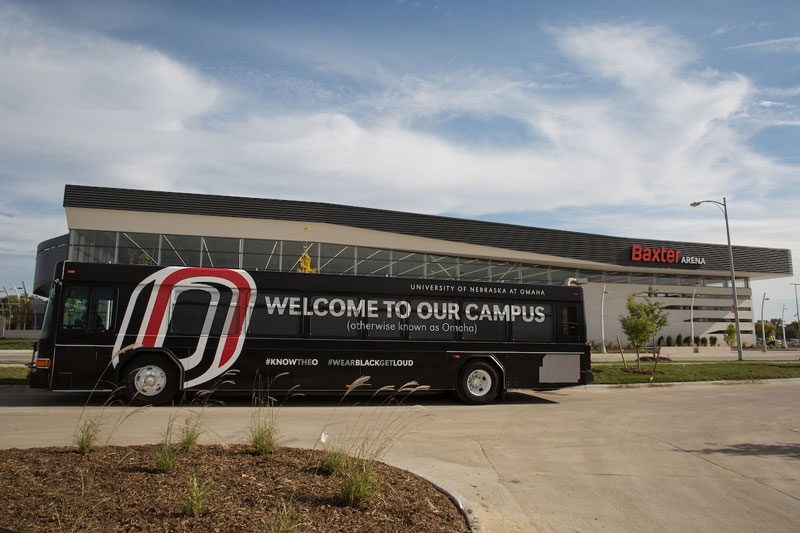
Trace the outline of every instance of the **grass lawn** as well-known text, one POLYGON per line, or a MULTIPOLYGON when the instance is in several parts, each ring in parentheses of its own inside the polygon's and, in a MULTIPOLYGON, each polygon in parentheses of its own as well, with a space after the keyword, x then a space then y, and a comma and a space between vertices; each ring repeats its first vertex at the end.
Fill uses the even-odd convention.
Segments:
MULTIPOLYGON (((677 382, 743 380, 789 378, 800 378, 800 361, 761 362, 751 361, 727 361, 723 362, 696 363, 692 362, 659 362, 657 369, 658 374, 641 374, 629 373, 622 371, 623 366, 621 362, 606 363, 600 362, 591 364, 595 379, 594 384, 664 383, 677 382)), ((653 362, 642 362, 641 369, 653 369, 653 362)), ((627 363, 629 368, 636 368, 636 361, 627 363)))
POLYGON ((27 367, 3 365, 0 368, 0 385, 17 384, 24 385, 28 383, 27 378, 29 370, 27 367))
POLYGON ((14 339, 0 339, 0 350, 32 350, 34 340, 14 339))
MULTIPOLYGON (((623 372, 621 363, 593 363, 592 368, 595 378, 594 384, 617 384, 686 382, 765 379, 800 378, 800 361, 762 362, 733 362, 713 362, 705 363, 683 362, 659 362, 657 369, 658 374, 638 374, 623 372)), ((28 367, 0 364, 0 384, 27 384, 28 367)), ((653 362, 642 362, 642 369, 652 369, 653 362)), ((628 368, 636 368, 634 362, 628 368)))

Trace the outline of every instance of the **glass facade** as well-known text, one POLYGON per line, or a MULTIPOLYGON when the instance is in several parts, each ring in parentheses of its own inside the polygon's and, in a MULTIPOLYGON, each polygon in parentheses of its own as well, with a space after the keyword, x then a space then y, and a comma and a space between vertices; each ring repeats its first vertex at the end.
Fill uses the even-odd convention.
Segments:
MULTIPOLYGON (((592 283, 664 284, 680 286, 730 287, 730 279, 697 275, 661 275, 563 268, 478 258, 438 255, 405 251, 328 243, 262 239, 84 230, 71 230, 69 260, 86 262, 174 266, 195 266, 267 271, 297 271, 304 251, 311 259, 311 267, 320 273, 392 277, 404 277, 495 282, 500 283, 547 284, 563 285, 569 278, 585 278, 592 283)), ((737 279, 737 286, 748 287, 748 279, 737 279)))

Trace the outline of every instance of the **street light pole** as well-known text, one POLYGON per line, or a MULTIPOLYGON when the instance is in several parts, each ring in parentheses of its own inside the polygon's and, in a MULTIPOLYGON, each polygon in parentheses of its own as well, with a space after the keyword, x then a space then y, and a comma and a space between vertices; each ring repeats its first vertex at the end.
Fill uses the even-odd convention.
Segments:
POLYGON ((605 335, 604 320, 604 304, 605 296, 607 293, 606 288, 606 284, 604 284, 603 287, 601 299, 601 334, 602 342, 601 353, 606 353, 605 335))
MULTIPOLYGON (((5 293, 6 297, 6 306, 8 310, 8 314, 9 322, 13 327, 13 318, 11 306, 11 299, 9 294, 5 286, 2 286, 3 292, 5 293)), ((14 328, 9 328, 12 329, 14 328)))
POLYGON ((722 211, 724 215, 729 256, 729 260, 732 292, 737 340, 738 360, 743 360, 742 340, 741 338, 739 312, 738 305, 733 254, 730 236, 728 219, 726 198, 724 196, 722 203, 713 200, 709 200, 691 203, 690 207, 696 207, 703 203, 712 203, 717 205, 722 211))
POLYGON ((764 311, 764 305, 766 300, 767 300, 765 292, 762 297, 761 313, 762 333, 762 352, 767 353, 766 340, 765 332, 764 311))
POLYGON ((798 299, 797 286, 800 285, 800 284, 796 283, 789 283, 794 286, 795 296, 796 300, 797 318, 798 322, 798 326, 800 326, 800 304, 798 304, 798 299))
POLYGON ((785 324, 784 315, 786 307, 786 303, 783 303, 781 319, 782 330, 783 342, 783 348, 785 349, 787 346, 786 337, 785 324))
POLYGON ((690 309, 691 336, 691 345, 693 353, 697 353, 697 348, 695 345, 695 333, 693 315, 694 304, 696 291, 696 288, 694 288, 692 294, 690 309))

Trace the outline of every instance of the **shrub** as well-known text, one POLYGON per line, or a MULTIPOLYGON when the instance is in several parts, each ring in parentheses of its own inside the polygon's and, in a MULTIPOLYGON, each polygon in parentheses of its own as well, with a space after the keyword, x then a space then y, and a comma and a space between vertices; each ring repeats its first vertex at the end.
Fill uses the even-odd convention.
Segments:
POLYGON ((666 338, 666 345, 668 346, 672 346, 674 345, 674 341, 672 337, 673 336, 668 335, 666 338))
POLYGON ((277 516, 272 519, 266 516, 262 520, 262 533, 292 533, 297 531, 297 524, 296 513, 291 500, 287 503, 281 496, 277 516))
POLYGON ((187 494, 183 501, 183 511, 186 516, 199 517, 204 513, 208 498, 210 497, 212 491, 208 483, 200 483, 194 471, 188 478, 187 487, 187 494))
POLYGON ((717 346, 718 342, 718 338, 715 336, 711 336, 709 339, 710 346, 715 347, 713 346, 717 346))
POLYGON ((168 423, 162 434, 162 440, 155 449, 154 454, 154 467, 160 472, 165 473, 171 470, 177 454, 175 448, 172 443, 174 428, 174 416, 170 416, 168 423))
POLYGON ((701 341, 700 344, 702 346, 708 346, 708 339, 707 337, 703 337, 699 340, 701 341))
POLYGON ((276 436, 275 427, 265 420, 257 419, 251 425, 248 429, 248 441, 255 450, 258 455, 265 455, 273 451, 275 446, 276 436))
MULTIPOLYGON (((377 389, 371 397, 370 402, 384 393, 388 393, 381 402, 382 408, 360 413, 353 424, 345 424, 342 435, 334 437, 336 445, 331 446, 331 436, 327 432, 333 416, 332 412, 327 423, 323 427, 319 442, 326 447, 322 463, 326 470, 339 476, 340 495, 342 504, 355 507, 362 505, 372 497, 378 488, 378 474, 375 467, 376 461, 380 460, 400 437, 406 433, 420 418, 419 412, 412 410, 398 410, 406 398, 415 392, 430 389, 413 381, 396 388, 390 385, 377 389)), ((349 385, 340 402, 339 406, 348 395, 359 387, 368 385, 369 376, 362 376, 349 385)))
POLYGON ((325 449, 323 457, 323 465, 327 472, 331 474, 335 474, 341 471, 345 468, 349 456, 343 450, 337 449, 325 449))
POLYGON ((99 425, 94 419, 86 418, 77 430, 75 438, 77 447, 80 453, 87 454, 92 450, 96 442, 99 430, 99 425))
POLYGON ((187 418, 185 424, 180 429, 178 444, 181 450, 187 453, 193 451, 197 445, 198 440, 201 433, 200 428, 200 420, 199 416, 187 418))
POLYGON ((170 443, 161 442, 156 449, 155 447, 154 456, 154 466, 159 472, 166 473, 172 469, 177 455, 175 447, 170 443))
POLYGON ((369 500, 374 492, 375 471, 374 464, 371 460, 363 459, 350 458, 344 471, 344 477, 341 486, 341 495, 343 503, 348 506, 357 507, 369 500))
POLYGON ((683 344, 683 338, 682 334, 678 334, 676 338, 676 345, 678 346, 682 346, 683 344))
POLYGON ((724 341, 731 347, 735 346, 737 343, 737 339, 736 328, 734 324, 729 324, 727 327, 723 336, 724 341))

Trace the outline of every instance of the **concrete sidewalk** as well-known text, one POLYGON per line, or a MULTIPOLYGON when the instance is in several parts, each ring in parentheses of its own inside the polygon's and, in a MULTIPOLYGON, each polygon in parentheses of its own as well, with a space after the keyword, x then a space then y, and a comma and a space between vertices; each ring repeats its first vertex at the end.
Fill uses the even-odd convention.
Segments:
MULTIPOLYGON (((743 357, 745 361, 793 360, 800 360, 800 350, 792 349, 770 349, 765 353, 760 350, 744 350, 743 357)), ((734 361, 738 359, 738 354, 735 350, 729 353, 709 352, 684 355, 669 355, 668 357, 674 361, 734 361)), ((599 352, 592 352, 592 361, 597 362, 622 362, 619 351, 610 352, 604 354, 599 352)), ((632 352, 626 351, 625 356, 626 361, 635 361, 636 355, 635 351, 632 352)), ((641 354, 650 356, 653 354, 641 354)))
MULTIPOLYGON (((323 430, 333 443, 368 421, 388 416, 400 435, 385 457, 386 462, 428 477, 467 500, 487 532, 585 531, 796 531, 800 498, 800 383, 757 385, 622 389, 586 387, 534 394, 512 391, 505 402, 484 406, 463 406, 444 396, 420 397, 412 405, 395 408, 359 406, 336 407, 335 401, 300 397, 275 411, 282 446, 317 447, 323 430)), ((0 388, 0 448, 69 445, 82 414, 98 418, 106 431, 125 419, 110 436, 111 444, 157 443, 171 416, 181 424, 192 409, 103 407, 96 401, 85 410, 86 394, 48 392, 13 386, 0 388)), ((205 443, 242 443, 253 412, 248 399, 231 399, 226 406, 207 407, 203 413, 205 443)))

